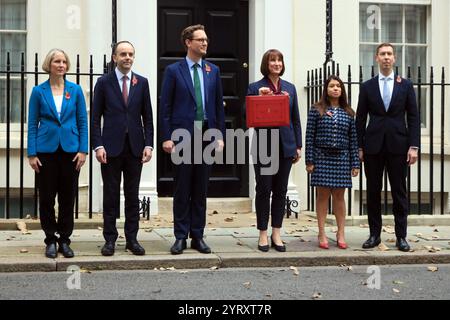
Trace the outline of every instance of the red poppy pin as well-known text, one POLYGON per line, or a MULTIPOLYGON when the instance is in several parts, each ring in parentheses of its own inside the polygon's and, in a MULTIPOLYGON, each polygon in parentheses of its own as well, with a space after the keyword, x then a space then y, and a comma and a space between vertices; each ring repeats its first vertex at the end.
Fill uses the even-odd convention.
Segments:
POLYGON ((283 95, 290 96, 288 92, 286 91, 284 91, 281 92, 283 95))
POLYGON ((326 114, 330 117, 334 116, 332 115, 334 114, 330 111, 327 111, 326 114))
POLYGON ((134 87, 138 82, 138 80, 135 75, 134 77, 133 75, 132 84, 134 87))
POLYGON ((402 82, 402 78, 399 76, 397 76, 397 80, 396 78, 397 83, 401 83, 402 82))
POLYGON ((67 90, 65 93, 65 99, 69 100, 70 98, 70 94, 67 90))
POLYGON ((205 70, 207 73, 211 72, 211 67, 207 64, 205 64, 205 70))

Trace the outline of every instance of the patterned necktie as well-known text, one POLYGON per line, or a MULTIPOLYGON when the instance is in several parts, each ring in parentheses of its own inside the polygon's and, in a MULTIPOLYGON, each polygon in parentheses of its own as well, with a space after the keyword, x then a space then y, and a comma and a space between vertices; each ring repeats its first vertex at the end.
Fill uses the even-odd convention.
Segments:
POLYGON ((201 66, 198 64, 196 64, 192 67, 194 67, 194 86, 196 102, 197 106, 196 110, 195 121, 203 121, 204 119, 203 104, 202 97, 200 80, 197 68, 198 69, 201 66))
POLYGON ((122 77, 122 93, 125 104, 127 105, 128 97, 128 91, 127 82, 128 78, 126 75, 122 77))
POLYGON ((386 78, 381 79, 384 81, 383 92, 383 97, 382 97, 386 111, 388 111, 391 100, 391 94, 389 89, 388 82, 392 79, 384 77, 386 78))

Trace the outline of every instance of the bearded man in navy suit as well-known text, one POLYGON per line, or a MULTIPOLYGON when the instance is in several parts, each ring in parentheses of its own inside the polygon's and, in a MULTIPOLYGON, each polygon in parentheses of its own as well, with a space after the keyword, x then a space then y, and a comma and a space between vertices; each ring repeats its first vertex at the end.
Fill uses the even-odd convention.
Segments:
MULTIPOLYGON (((175 152, 175 142, 172 137, 172 133, 179 128, 190 134, 190 138, 194 136, 194 127, 203 132, 209 129, 215 129, 222 133, 222 139, 215 140, 216 150, 221 151, 224 145, 225 127, 222 86, 219 68, 203 58, 206 54, 209 41, 203 25, 194 25, 186 28, 182 31, 181 40, 187 51, 186 57, 166 68, 161 93, 159 119, 163 150, 168 153, 175 152)), ((190 235, 192 239, 190 247, 202 253, 211 253, 211 249, 204 241, 203 237, 206 220, 206 206, 207 188, 211 166, 202 161, 202 163, 184 162, 175 166, 175 189, 173 203, 174 225, 174 233, 176 240, 170 250, 172 254, 181 254, 186 247, 186 240, 190 235)), ((189 143, 191 149, 195 151, 193 138, 189 143)))
POLYGON ((406 179, 408 165, 412 165, 417 161, 420 144, 420 131, 418 111, 415 93, 411 82, 394 73, 394 66, 396 59, 393 44, 383 43, 378 46, 376 53, 376 60, 379 65, 380 71, 379 75, 363 84, 360 91, 356 120, 360 160, 364 161, 367 180, 367 200, 370 235, 369 239, 363 244, 363 248, 372 248, 381 243, 380 235, 382 226, 381 205, 382 175, 385 169, 388 173, 393 201, 393 212, 395 219, 396 247, 402 251, 409 251, 410 247, 406 240, 407 228, 408 203, 406 189, 406 179), (366 123, 368 114, 371 119, 366 123))
POLYGON ((103 181, 103 212, 104 224, 103 235, 106 241, 101 251, 102 255, 107 256, 113 255, 118 234, 116 226, 116 219, 119 215, 120 207, 120 188, 122 172, 124 177, 125 213, 125 225, 126 249, 137 255, 144 255, 146 250, 137 242, 137 235, 139 227, 139 184, 143 164, 149 162, 152 156, 153 144, 153 128, 152 111, 148 80, 131 70, 135 56, 134 46, 129 41, 120 41, 113 47, 113 59, 117 66, 113 72, 102 77, 96 83, 94 94, 94 103, 92 113, 92 146, 95 151, 97 160, 101 163, 101 169, 103 181), (103 118, 103 128, 101 128, 101 118, 103 118))

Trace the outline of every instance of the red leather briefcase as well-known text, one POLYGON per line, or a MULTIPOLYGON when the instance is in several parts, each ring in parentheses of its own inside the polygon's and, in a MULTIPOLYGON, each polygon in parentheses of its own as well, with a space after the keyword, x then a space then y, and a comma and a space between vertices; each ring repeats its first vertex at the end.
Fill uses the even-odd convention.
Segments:
POLYGON ((285 95, 275 95, 271 96, 246 96, 246 111, 247 127, 273 127, 288 126, 290 125, 289 106, 289 96, 285 95))

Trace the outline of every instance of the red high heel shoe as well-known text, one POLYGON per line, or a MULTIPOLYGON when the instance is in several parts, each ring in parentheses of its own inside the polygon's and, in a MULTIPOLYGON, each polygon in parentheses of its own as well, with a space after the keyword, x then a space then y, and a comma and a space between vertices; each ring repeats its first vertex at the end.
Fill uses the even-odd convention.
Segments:
POLYGON ((324 249, 329 249, 329 245, 328 241, 324 242, 320 242, 320 238, 318 237, 319 244, 319 248, 324 249))
POLYGON ((338 248, 343 249, 347 249, 348 247, 348 246, 345 241, 341 242, 338 239, 336 235, 336 239, 338 248))

